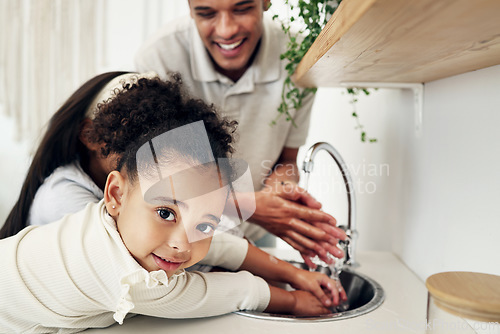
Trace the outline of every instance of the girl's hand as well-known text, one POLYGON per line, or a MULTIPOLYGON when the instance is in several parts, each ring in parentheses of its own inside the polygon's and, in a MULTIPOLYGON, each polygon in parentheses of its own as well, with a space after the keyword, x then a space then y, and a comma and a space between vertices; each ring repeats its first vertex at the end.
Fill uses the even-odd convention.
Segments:
POLYGON ((295 299, 295 302, 291 312, 293 315, 302 316, 314 316, 328 314, 332 313, 332 311, 326 307, 313 295, 310 292, 297 290, 291 292, 291 293, 295 299))
POLYGON ((325 307, 337 306, 342 301, 346 301, 347 297, 345 291, 339 281, 330 278, 324 274, 317 272, 311 272, 301 269, 297 269, 290 284, 294 289, 311 292, 325 307))

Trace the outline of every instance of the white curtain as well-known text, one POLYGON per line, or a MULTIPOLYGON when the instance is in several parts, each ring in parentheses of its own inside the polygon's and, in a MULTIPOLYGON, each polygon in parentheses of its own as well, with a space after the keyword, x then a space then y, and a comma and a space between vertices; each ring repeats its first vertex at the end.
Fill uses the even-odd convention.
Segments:
POLYGON ((103 18, 104 5, 104 1, 96 0, 1 0, 0 4, 1 22, 1 78, 0 97, 4 112, 15 119, 17 139, 36 137, 43 126, 65 98, 69 96, 77 83, 95 73, 99 55, 97 51, 97 17, 103 18))
POLYGON ((36 140, 51 116, 73 91, 85 81, 104 70, 119 70, 114 65, 120 63, 115 54, 121 51, 109 48, 128 47, 123 56, 133 59, 133 52, 142 42, 148 36, 161 25, 173 18, 187 13, 187 1, 183 0, 39 0, 0 0, 0 109, 15 120, 16 131, 16 139, 36 140), (125 37, 125 43, 119 44, 115 43, 120 37, 116 34, 133 36, 133 32, 141 36, 136 39, 125 37), (117 31, 114 36, 110 31, 117 31))

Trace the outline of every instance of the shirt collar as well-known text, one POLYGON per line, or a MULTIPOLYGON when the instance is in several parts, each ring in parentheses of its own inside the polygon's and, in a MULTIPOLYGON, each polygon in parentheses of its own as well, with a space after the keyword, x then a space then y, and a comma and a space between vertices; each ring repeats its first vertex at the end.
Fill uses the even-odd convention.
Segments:
POLYGON ((263 83, 275 81, 279 79, 282 68, 280 57, 282 52, 280 47, 285 35, 281 35, 277 34, 282 30, 272 29, 273 22, 265 14, 264 19, 264 30, 259 51, 251 67, 254 71, 254 79, 256 83, 263 83))
POLYGON ((214 69, 211 60, 198 32, 195 23, 193 19, 190 19, 190 44, 189 42, 191 60, 190 61, 191 69, 194 81, 210 82, 213 81, 217 81, 217 73, 214 69))
MULTIPOLYGON (((249 69, 245 72, 244 76, 251 74, 255 83, 263 83, 275 81, 279 79, 281 70, 281 63, 280 58, 281 50, 280 45, 285 36, 276 35, 282 30, 272 29, 271 25, 275 22, 269 22, 271 19, 264 15, 264 28, 259 51, 249 69)), ((220 81, 222 76, 214 68, 210 57, 197 30, 194 20, 191 18, 190 27, 190 40, 191 70, 195 81, 207 82, 220 81)))

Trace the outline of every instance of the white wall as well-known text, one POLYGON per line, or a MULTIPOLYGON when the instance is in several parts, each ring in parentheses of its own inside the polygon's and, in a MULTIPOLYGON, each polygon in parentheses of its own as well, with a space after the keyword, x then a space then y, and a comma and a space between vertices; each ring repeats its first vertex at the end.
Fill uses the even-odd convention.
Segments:
MULTIPOLYGON (((396 203, 398 202, 403 174, 402 163, 400 158, 404 149, 404 143, 401 138, 405 131, 411 132, 413 127, 412 94, 406 91, 380 89, 367 96, 360 96, 356 108, 368 136, 377 138, 378 143, 362 143, 360 139, 360 131, 356 129, 356 122, 351 115, 353 108, 349 102, 350 98, 343 88, 322 88, 318 90, 314 106, 307 144, 299 151, 299 158, 301 162, 306 151, 314 142, 325 141, 333 145, 342 156, 350 172, 356 195, 357 228, 359 232, 358 250, 383 250, 390 251, 392 247, 392 223, 401 220, 401 211, 396 203)), ((347 197, 341 175, 337 167, 327 153, 319 152, 310 178, 308 190, 323 203, 323 210, 331 214, 336 218, 339 225, 347 224, 347 197)))
MULTIPOLYGON (((354 168, 353 182, 358 184, 358 206, 359 250, 393 250, 423 280, 433 273, 449 270, 466 270, 500 274, 500 173, 500 146, 497 139, 500 119, 500 65, 425 84, 423 132, 419 138, 414 134, 413 95, 409 90, 381 90, 359 100, 358 111, 368 133, 380 141, 375 144, 361 144, 357 137, 347 100, 341 89, 324 88, 319 91, 314 108, 308 146, 317 141, 328 141, 339 150, 347 164, 354 168), (389 164, 389 175, 382 167, 389 164), (374 182, 376 192, 369 192, 374 182)), ((315 192, 314 186, 325 188, 326 181, 322 184, 317 180, 331 172, 321 170, 310 190, 325 204, 325 210, 337 217, 340 223, 345 220, 345 196, 342 189, 332 189, 339 195, 331 196, 332 188, 327 193, 315 192)), ((330 164, 325 156, 324 165, 330 164)))
POLYGON ((126 0, 107 0, 107 18, 105 30, 107 44, 104 50, 105 54, 105 63, 101 71, 121 69, 126 70, 134 70, 133 61, 133 57, 137 50, 144 40, 157 30, 159 27, 177 17, 189 14, 189 8, 186 0, 168 1, 168 3, 163 0, 150 0, 146 1, 126 0))
POLYGON ((425 88, 425 116, 423 136, 419 140, 409 135, 405 136, 406 146, 403 164, 405 175, 401 191, 404 224, 395 224, 394 249, 419 276, 423 278, 440 271, 451 270, 465 270, 485 272, 500 275, 500 176, 499 172, 500 158, 500 146, 498 142, 498 126, 500 122, 500 66, 496 66, 429 83, 425 88))

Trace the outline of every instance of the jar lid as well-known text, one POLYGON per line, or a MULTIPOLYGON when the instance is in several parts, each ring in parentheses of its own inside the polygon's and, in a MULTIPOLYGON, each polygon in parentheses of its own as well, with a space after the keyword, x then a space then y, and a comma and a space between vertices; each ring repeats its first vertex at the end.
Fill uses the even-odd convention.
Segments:
POLYGON ((436 305, 449 312, 455 314, 471 319, 483 321, 497 322, 500 321, 500 276, 481 273, 469 272, 443 272, 431 276, 427 278, 426 283, 427 288, 430 294, 435 300, 436 305))

